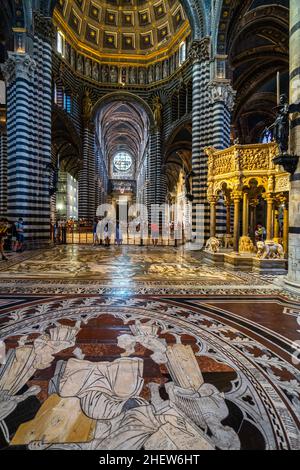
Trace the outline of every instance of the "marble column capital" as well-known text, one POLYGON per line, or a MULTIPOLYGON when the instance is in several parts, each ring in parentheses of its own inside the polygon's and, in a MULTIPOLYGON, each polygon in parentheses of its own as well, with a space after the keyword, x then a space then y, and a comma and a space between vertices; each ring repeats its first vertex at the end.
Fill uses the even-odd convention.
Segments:
POLYGON ((210 39, 209 37, 205 37, 203 38, 198 40, 194 40, 191 45, 189 52, 189 57, 193 62, 194 63, 199 62, 206 61, 210 60, 210 39))
POLYGON ((22 78, 25 80, 33 79, 36 67, 36 63, 34 59, 28 54, 13 52, 8 52, 8 58, 5 63, 1 65, 1 69, 7 84, 8 85, 13 82, 18 78, 22 78))
POLYGON ((235 102, 236 92, 232 87, 229 80, 212 80, 208 85, 208 89, 211 103, 213 104, 217 102, 223 102, 231 112, 233 110, 235 102))
POLYGON ((37 35, 45 40, 50 43, 55 39, 55 28, 50 17, 46 17, 37 12, 34 12, 34 28, 35 32, 37 35))

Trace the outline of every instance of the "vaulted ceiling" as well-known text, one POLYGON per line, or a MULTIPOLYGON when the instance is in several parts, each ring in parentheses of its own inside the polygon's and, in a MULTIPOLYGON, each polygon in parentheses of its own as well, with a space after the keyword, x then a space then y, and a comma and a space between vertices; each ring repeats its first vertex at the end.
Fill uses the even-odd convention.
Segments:
POLYGON ((142 157, 147 142, 148 132, 148 118, 144 110, 136 103, 120 100, 104 105, 99 112, 98 117, 98 135, 103 154, 107 157, 109 166, 111 160, 116 153, 121 150, 129 152, 133 158, 136 166, 140 157, 142 157))
POLYGON ((218 52, 228 54, 230 70, 234 89, 237 91, 237 96, 233 119, 234 124, 241 143, 255 142, 259 139, 265 127, 271 124, 276 114, 276 74, 280 71, 281 79, 281 91, 288 93, 288 77, 289 19, 288 0, 245 0, 241 2, 237 0, 223 2, 223 7, 219 29, 218 52))
POLYGON ((168 50, 189 33, 189 25, 184 10, 179 0, 58 0, 54 15, 54 20, 65 33, 71 43, 84 51, 103 56, 114 56, 121 54, 130 56, 138 54, 143 57, 162 49, 168 50))

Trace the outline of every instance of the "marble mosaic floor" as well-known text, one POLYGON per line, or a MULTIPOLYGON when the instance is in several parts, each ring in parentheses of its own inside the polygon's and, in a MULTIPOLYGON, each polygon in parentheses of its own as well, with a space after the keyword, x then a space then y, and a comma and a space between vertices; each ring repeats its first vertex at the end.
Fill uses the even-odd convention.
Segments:
POLYGON ((300 325, 300 300, 289 296, 274 284, 272 278, 224 271, 205 265, 199 256, 182 250, 129 247, 111 249, 71 246, 13 256, 7 264, 0 264, 0 360, 3 364, 0 370, 0 448, 5 449, 100 449, 104 450, 123 449, 300 449, 300 355, 297 347, 300 325))

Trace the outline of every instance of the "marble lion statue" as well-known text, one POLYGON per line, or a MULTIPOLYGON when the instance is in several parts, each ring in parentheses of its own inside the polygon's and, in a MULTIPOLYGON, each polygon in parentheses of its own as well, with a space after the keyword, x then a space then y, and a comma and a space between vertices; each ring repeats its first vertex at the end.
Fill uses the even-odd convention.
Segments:
POLYGON ((262 241, 258 241, 257 244, 257 257, 263 259, 283 259, 284 257, 284 250, 282 245, 278 243, 272 242, 274 243, 266 243, 262 241))
POLYGON ((234 242, 233 237, 232 235, 228 234, 227 233, 224 237, 224 246, 226 249, 229 248, 233 247, 234 242))
POLYGON ((219 252, 220 247, 220 243, 221 244, 219 239, 215 237, 211 237, 207 240, 206 244, 205 249, 210 252, 214 253, 219 252))

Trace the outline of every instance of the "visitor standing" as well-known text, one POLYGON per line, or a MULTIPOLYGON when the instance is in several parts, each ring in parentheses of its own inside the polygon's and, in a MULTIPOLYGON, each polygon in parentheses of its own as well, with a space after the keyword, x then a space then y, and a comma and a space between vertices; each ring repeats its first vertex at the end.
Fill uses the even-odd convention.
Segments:
POLYGON ((158 245, 159 231, 159 227, 157 223, 151 223, 151 234, 152 242, 153 246, 157 246, 158 245))
POLYGON ((99 219, 97 224, 96 227, 96 240, 98 244, 102 244, 102 225, 103 225, 101 220, 99 219))
POLYGON ((24 247, 24 224, 23 219, 21 216, 15 224, 16 230, 16 241, 17 239, 16 246, 16 252, 22 252, 24 247))
POLYGON ((120 246, 121 245, 123 240, 122 239, 122 231, 121 226, 119 222, 120 221, 117 221, 116 226, 116 236, 115 241, 118 246, 120 246))
POLYGON ((98 222, 97 218, 94 218, 93 227, 93 245, 95 246, 97 243, 98 238, 97 235, 97 228, 98 222))
POLYGON ((66 237, 67 231, 66 220, 63 219, 61 222, 61 240, 62 244, 66 244, 66 237))
POLYGON ((104 229, 104 245, 107 247, 111 246, 110 245, 110 236, 109 225, 110 224, 106 223, 104 229))
POLYGON ((6 219, 5 218, 1 218, 0 221, 0 251, 2 258, 2 260, 6 261, 9 259, 5 256, 4 251, 4 243, 7 236, 8 228, 8 224, 6 219))

